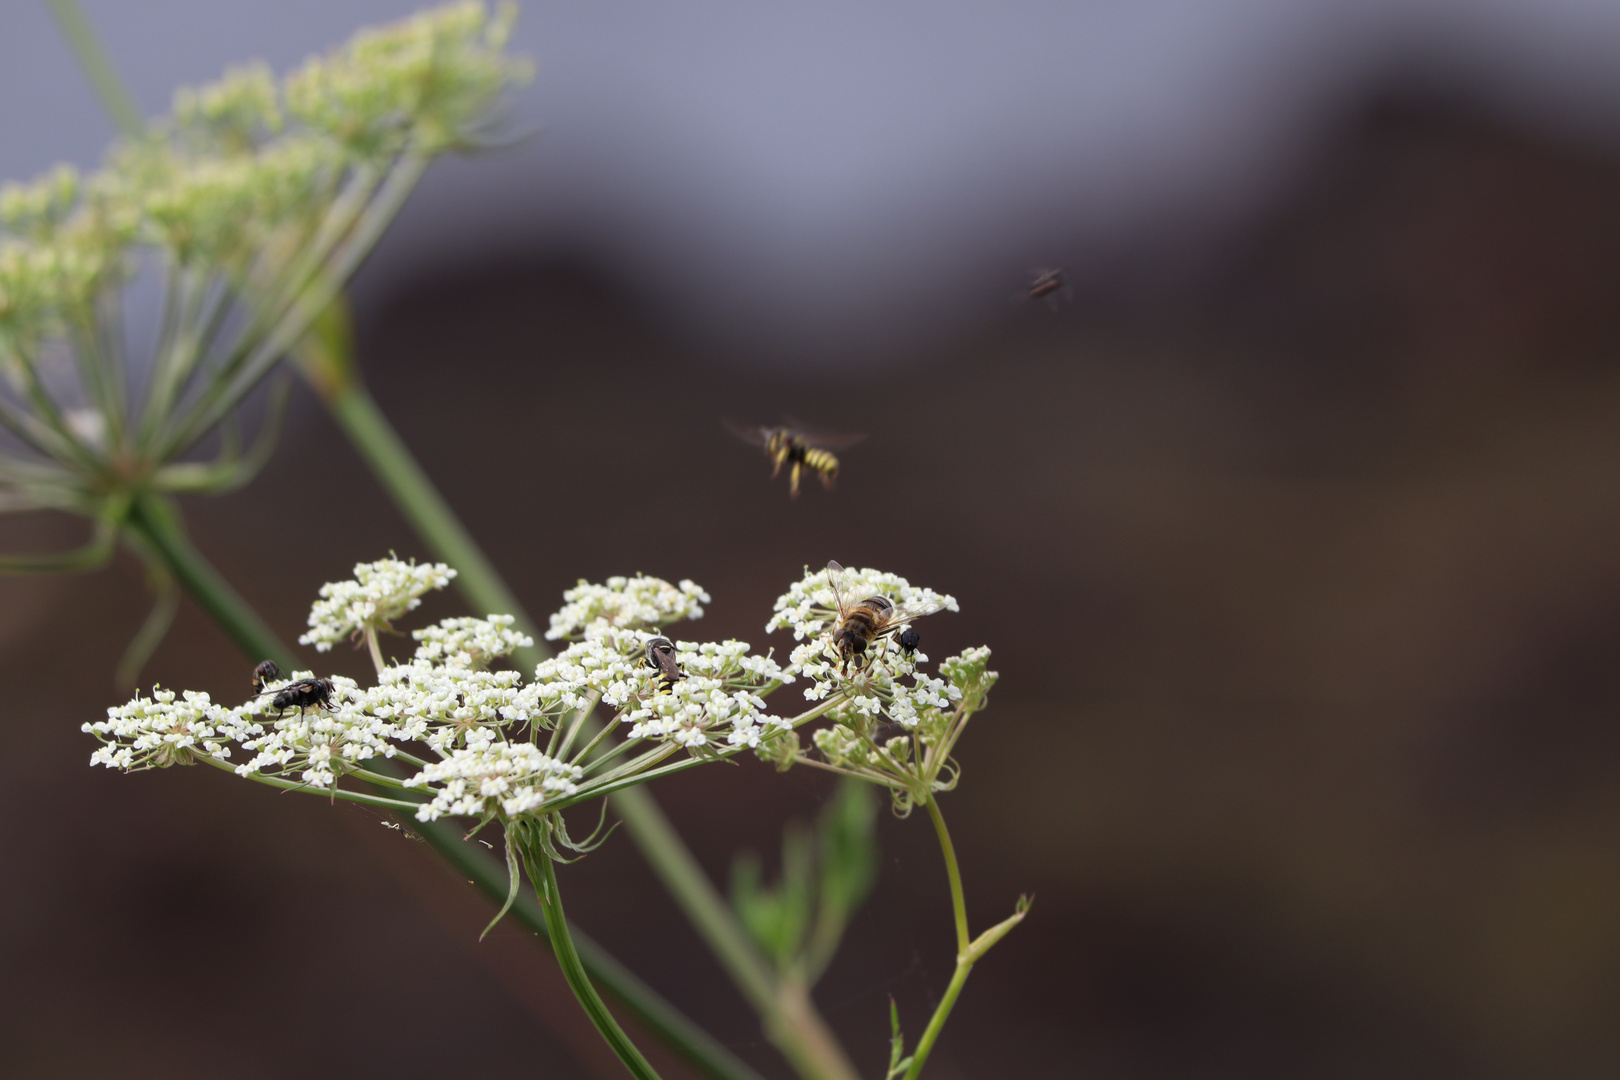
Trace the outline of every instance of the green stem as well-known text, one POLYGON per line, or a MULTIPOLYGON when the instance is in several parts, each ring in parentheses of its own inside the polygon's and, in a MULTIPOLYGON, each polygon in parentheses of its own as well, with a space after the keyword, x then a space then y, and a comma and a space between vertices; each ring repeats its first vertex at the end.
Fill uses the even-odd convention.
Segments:
MULTIPOLYGON (((761 1080, 758 1074, 692 1022, 577 928, 571 928, 571 939, 587 972, 640 1022, 686 1060, 718 1080, 761 1080)), ((508 884, 506 867, 463 840, 461 827, 450 821, 419 822, 412 817, 402 822, 438 852, 457 872, 499 903, 504 900, 508 884)), ((521 894, 512 907, 510 915, 549 944, 551 940, 545 917, 534 899, 521 894)))
POLYGON ((74 0, 46 0, 79 65, 89 80, 102 105, 123 135, 133 138, 139 137, 145 129, 145 122, 140 110, 113 67, 110 58, 99 42, 92 27, 74 0))
POLYGON ((295 669, 294 654, 190 542, 172 506, 162 497, 145 492, 135 498, 124 525, 161 558, 182 586, 253 661, 270 659, 286 671, 295 669))
MULTIPOLYGON (((338 301, 318 321, 295 354, 296 363, 411 525, 437 558, 457 568, 456 586, 479 613, 512 613, 516 628, 536 639, 536 647, 513 653, 519 667, 531 670, 545 655, 538 630, 477 544, 436 489, 366 389, 355 366, 345 308, 338 301)), ((615 795, 614 801, 627 829, 668 890, 761 1017, 771 1040, 808 1080, 854 1080, 857 1074, 807 995, 776 985, 775 974, 754 950, 731 908, 711 885, 688 848, 663 815, 652 796, 643 790, 629 788, 615 795), (763 985, 771 988, 763 997, 758 992, 763 985)))
POLYGON ((808 990, 795 980, 780 979, 755 947, 726 902, 687 851, 667 817, 642 787, 622 789, 609 797, 613 806, 622 813, 635 843, 688 918, 763 1021, 766 1035, 801 1076, 821 1080, 853 1080, 858 1075, 834 1036, 810 1001, 808 990))
POLYGON ((948 873, 957 935, 958 949, 953 977, 918 1043, 904 1080, 917 1080, 974 964, 998 941, 1024 918, 1029 906, 1027 898, 1021 898, 1014 915, 983 934, 976 941, 970 940, 963 888, 954 847, 935 798, 931 793, 925 804, 936 829, 948 873))
POLYGON ((936 830, 947 870, 955 920, 958 955, 966 954, 970 946, 970 939, 964 893, 954 846, 935 797, 930 794, 925 804, 936 830))
POLYGON ((953 977, 914 1052, 910 1067, 905 1074, 905 1080, 916 1080, 920 1073, 958 997, 972 967, 972 962, 959 956, 953 977))
POLYGON ((539 862, 543 889, 542 906, 550 939, 565 978, 590 1019, 632 1075, 640 1080, 659 1080, 658 1075, 631 1041, 608 1010, 589 979, 571 937, 563 909, 552 859, 543 852, 536 852, 531 862, 531 875, 534 862, 539 862))
MULTIPOLYGON (((477 615, 514 614, 514 628, 539 641, 541 635, 474 540, 454 514, 366 390, 357 380, 337 388, 325 401, 331 413, 437 560, 443 560, 458 571, 455 583, 477 615)), ((546 654, 539 646, 514 651, 519 667, 531 672, 546 654)))

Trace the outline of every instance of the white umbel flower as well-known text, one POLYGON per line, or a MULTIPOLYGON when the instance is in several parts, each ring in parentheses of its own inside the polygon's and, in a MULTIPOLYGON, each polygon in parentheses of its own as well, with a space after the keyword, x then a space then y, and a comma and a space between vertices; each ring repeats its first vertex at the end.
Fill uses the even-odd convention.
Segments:
POLYGON ((435 626, 412 631, 412 636, 419 644, 415 652, 416 660, 463 668, 485 668, 494 660, 510 655, 515 649, 533 646, 533 638, 512 628, 515 616, 491 614, 487 619, 465 618, 445 619, 435 626))
MULTIPOLYGON (((831 628, 838 620, 838 606, 828 570, 807 570, 804 578, 775 600, 772 617, 766 625, 767 632, 785 628, 791 630, 795 639, 801 641, 814 637, 831 628)), ((920 606, 941 608, 953 612, 961 610, 955 598, 924 587, 913 586, 904 578, 894 574, 870 569, 845 569, 838 582, 846 604, 856 604, 866 598, 877 595, 885 596, 898 607, 920 606)))
POLYGON ((419 565, 394 559, 355 565, 353 580, 324 584, 309 617, 310 630, 299 638, 300 644, 312 644, 322 652, 362 631, 368 626, 385 629, 396 619, 420 605, 420 596, 431 590, 444 588, 456 575, 456 571, 443 563, 419 565))
MULTIPOLYGON (((262 733, 240 741, 244 749, 257 752, 253 758, 235 768, 238 775, 250 776, 256 773, 296 776, 303 783, 322 790, 333 786, 347 765, 353 766, 376 757, 393 757, 397 750, 392 741, 398 737, 397 727, 389 718, 366 711, 366 696, 350 678, 332 675, 331 709, 312 707, 274 719, 262 733)), ((270 708, 262 696, 242 708, 255 711, 270 708)))
POLYGON ((224 761, 230 756, 230 743, 261 733, 263 729, 245 716, 242 709, 229 709, 212 703, 208 694, 185 690, 177 699, 175 692, 154 688, 152 696, 138 695, 123 706, 108 708, 108 720, 83 724, 81 730, 96 736, 105 744, 93 753, 90 764, 129 770, 191 763, 194 754, 202 753, 224 761))
POLYGON ((583 770, 547 756, 530 742, 509 743, 491 740, 479 746, 459 748, 443 761, 433 763, 404 782, 406 787, 422 787, 434 795, 415 812, 418 820, 431 821, 448 814, 484 818, 500 813, 515 815, 541 808, 549 798, 574 794, 583 770))
POLYGON ((662 626, 679 620, 702 618, 702 604, 710 602, 709 594, 687 578, 675 586, 657 577, 639 575, 630 578, 619 576, 609 578, 603 585, 595 585, 581 580, 576 587, 564 592, 565 606, 552 615, 545 637, 551 640, 580 637, 597 637, 616 629, 646 629, 662 626))

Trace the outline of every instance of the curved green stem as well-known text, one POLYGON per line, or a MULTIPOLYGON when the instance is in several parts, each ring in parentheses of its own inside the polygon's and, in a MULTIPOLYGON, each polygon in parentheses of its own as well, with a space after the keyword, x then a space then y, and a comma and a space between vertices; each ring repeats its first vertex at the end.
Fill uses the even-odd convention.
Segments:
POLYGON ((958 955, 967 954, 970 942, 964 892, 954 846, 935 797, 930 796, 925 804, 935 827, 945 862, 949 881, 956 929, 958 955))
POLYGON ((569 931, 556 879, 553 861, 543 852, 535 852, 530 858, 530 873, 534 873, 534 862, 539 863, 542 906, 550 939, 565 978, 592 1022, 632 1075, 640 1080, 659 1080, 657 1074, 614 1019, 588 978, 569 931))
POLYGON ((958 946, 955 969, 952 979, 917 1045, 904 1080, 917 1080, 974 964, 1002 937, 1023 919, 1028 909, 1028 900, 1021 898, 1014 915, 980 936, 977 940, 970 940, 963 888, 953 844, 935 798, 931 793, 925 804, 934 823, 945 861, 950 884, 958 946))

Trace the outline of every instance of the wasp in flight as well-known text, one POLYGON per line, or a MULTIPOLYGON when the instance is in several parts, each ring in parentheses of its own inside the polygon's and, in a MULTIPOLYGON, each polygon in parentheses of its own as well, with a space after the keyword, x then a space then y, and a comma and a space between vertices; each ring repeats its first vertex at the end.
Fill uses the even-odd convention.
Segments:
POLYGON ((318 706, 331 710, 330 698, 335 688, 329 679, 310 678, 293 682, 275 692, 270 705, 277 710, 278 718, 289 708, 297 708, 301 714, 307 707, 318 706))
POLYGON ((827 568, 830 583, 833 590, 839 617, 831 632, 830 639, 838 651, 845 671, 851 659, 864 658, 873 646, 896 632, 901 632, 900 647, 910 654, 921 639, 909 625, 911 621, 941 610, 941 605, 934 603, 899 605, 881 595, 874 595, 850 604, 839 584, 845 573, 844 568, 835 561, 829 561, 827 568))
POLYGON ((647 642, 645 653, 646 657, 645 664, 660 673, 652 677, 660 693, 668 693, 673 691, 674 684, 685 677, 678 666, 676 646, 668 639, 663 637, 655 637, 647 642))
POLYGON ((772 479, 779 475, 783 464, 790 464, 790 498, 798 495, 801 469, 809 469, 818 475, 824 488, 831 490, 840 467, 836 452, 849 448, 867 437, 863 434, 824 432, 790 417, 780 426, 765 426, 751 427, 726 421, 725 425, 733 434, 745 441, 762 448, 773 463, 772 479))
POLYGON ((255 691, 263 692, 267 683, 281 679, 283 674, 273 660, 265 660, 255 667, 251 681, 255 691))

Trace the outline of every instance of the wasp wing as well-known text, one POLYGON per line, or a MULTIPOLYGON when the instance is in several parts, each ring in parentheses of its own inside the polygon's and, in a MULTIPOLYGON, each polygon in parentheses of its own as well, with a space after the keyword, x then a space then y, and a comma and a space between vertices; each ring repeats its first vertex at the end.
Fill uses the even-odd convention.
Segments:
POLYGON ((794 433, 810 445, 834 452, 845 450, 865 439, 868 434, 832 431, 808 424, 789 416, 784 416, 784 424, 794 433))
POLYGON ((768 445, 770 428, 756 425, 747 425, 738 423, 729 419, 723 419, 722 424, 732 435, 752 445, 763 447, 768 445))

